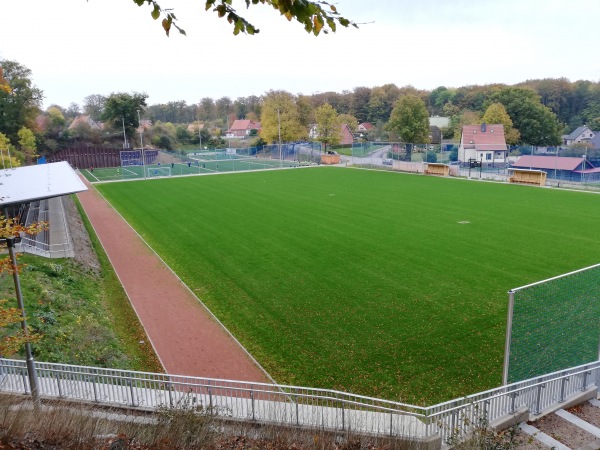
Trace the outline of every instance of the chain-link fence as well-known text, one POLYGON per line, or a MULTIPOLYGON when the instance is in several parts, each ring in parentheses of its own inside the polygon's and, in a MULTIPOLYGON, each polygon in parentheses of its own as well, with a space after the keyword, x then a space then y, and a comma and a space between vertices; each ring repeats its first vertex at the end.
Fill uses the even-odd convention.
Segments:
POLYGON ((503 383, 512 383, 570 367, 599 360, 600 328, 600 264, 509 291, 509 305, 503 383))

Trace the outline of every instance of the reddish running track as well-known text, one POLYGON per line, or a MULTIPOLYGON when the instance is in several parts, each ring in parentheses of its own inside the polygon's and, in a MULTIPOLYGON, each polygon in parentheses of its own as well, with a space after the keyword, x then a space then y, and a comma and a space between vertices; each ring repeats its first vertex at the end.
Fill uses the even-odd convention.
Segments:
POLYGON ((207 311, 199 301, 117 212, 88 182, 84 180, 89 190, 77 195, 101 242, 159 358, 167 373, 173 374, 258 382, 271 382, 267 375, 248 354, 207 311))

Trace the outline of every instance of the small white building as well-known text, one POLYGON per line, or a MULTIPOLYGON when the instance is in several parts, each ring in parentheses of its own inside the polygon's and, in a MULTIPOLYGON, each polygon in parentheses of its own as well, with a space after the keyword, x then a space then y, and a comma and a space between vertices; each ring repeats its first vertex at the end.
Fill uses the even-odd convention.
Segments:
POLYGON ((505 164, 507 160, 508 148, 505 139, 503 124, 484 124, 478 125, 467 125, 463 126, 461 140, 458 152, 458 157, 459 161, 465 163, 472 159, 479 161, 485 164, 505 164))

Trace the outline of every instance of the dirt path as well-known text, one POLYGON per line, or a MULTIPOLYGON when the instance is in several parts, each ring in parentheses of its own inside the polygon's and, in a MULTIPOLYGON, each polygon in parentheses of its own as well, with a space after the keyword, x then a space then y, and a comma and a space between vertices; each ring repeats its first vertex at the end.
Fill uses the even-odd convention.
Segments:
POLYGON ((266 382, 270 381, 265 373, 233 338, 210 315, 197 299, 119 215, 85 179, 89 190, 78 196, 142 324, 166 371, 172 374, 198 376, 247 381, 266 382))

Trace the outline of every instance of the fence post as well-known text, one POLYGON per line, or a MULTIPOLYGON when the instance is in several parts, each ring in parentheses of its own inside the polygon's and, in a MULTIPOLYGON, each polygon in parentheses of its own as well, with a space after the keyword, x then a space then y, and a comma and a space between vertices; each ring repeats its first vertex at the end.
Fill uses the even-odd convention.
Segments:
POLYGON ((559 402, 564 402, 565 398, 565 386, 568 381, 569 383, 569 379, 567 378, 563 378, 561 381, 561 390, 560 395, 559 402))
POLYGON ((25 371, 21 370, 21 374, 23 379, 24 393, 27 394, 28 394, 28 388, 27 377, 25 373, 25 371))
POLYGON ((510 414, 514 414, 515 410, 516 396, 517 398, 518 394, 517 392, 514 392, 510 394, 511 398, 511 406, 509 412, 510 414))
POLYGON ((591 371, 587 370, 589 371, 585 371, 583 375, 583 382, 582 389, 580 390, 584 391, 586 389, 587 385, 587 379, 588 375, 591 375, 591 371))
POLYGON ((131 379, 127 379, 127 385, 128 385, 130 389, 131 399, 131 406, 136 407, 138 406, 135 397, 133 384, 131 379))
POLYGON ((300 425, 299 420, 299 408, 298 399, 296 395, 294 398, 294 400, 296 408, 296 425, 298 426, 300 425))
POLYGON ((170 408, 173 408, 173 400, 172 389, 172 385, 170 381, 167 383, 167 387, 169 399, 170 408))
POLYGON ((342 422, 342 431, 346 430, 345 429, 345 411, 343 401, 341 404, 342 422))
POLYGON ((94 400, 97 404, 99 402, 98 398, 97 389, 95 378, 95 376, 93 376, 92 375, 91 380, 94 396, 94 400))
POLYGON ((59 398, 62 398, 63 396, 62 391, 62 387, 60 381, 60 374, 55 372, 55 376, 57 384, 58 394, 59 394, 59 398))
POLYGON ((253 421, 255 421, 255 405, 254 396, 254 392, 252 389, 250 392, 251 400, 252 418, 253 421))
POLYGON ((536 407, 535 414, 539 414, 541 411, 541 393, 542 389, 545 389, 545 385, 541 384, 543 385, 539 385, 537 390, 536 407))

